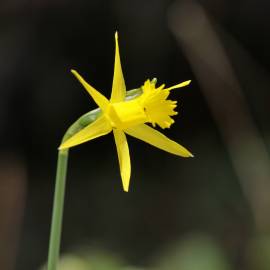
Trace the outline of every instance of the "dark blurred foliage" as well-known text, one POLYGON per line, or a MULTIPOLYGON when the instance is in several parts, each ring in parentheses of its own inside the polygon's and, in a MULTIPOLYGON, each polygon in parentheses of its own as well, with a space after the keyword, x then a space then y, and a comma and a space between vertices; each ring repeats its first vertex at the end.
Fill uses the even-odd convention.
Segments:
MULTIPOLYGON (((207 234, 222 251, 212 251, 212 242, 206 241, 205 257, 220 256, 236 269, 270 269, 257 266, 258 256, 251 260, 252 255, 261 254, 256 248, 270 245, 256 245, 256 236, 261 233, 255 224, 254 217, 255 213, 232 164, 228 149, 187 57, 169 27, 168 20, 175 3, 188 2, 167 0, 133 1, 39 0, 35 1, 13 0, 0 2, 0 123, 1 127, 0 232, 0 269, 37 269, 46 262, 48 245, 57 154, 57 148, 65 131, 79 116, 96 106, 87 93, 70 73, 71 68, 78 70, 91 84, 108 97, 111 90, 114 56, 114 31, 119 30, 120 52, 127 88, 131 89, 140 86, 148 78, 157 77, 159 83, 170 85, 189 79, 193 80, 191 86, 175 91, 172 98, 179 100, 179 114, 173 127, 165 132, 168 136, 181 143, 194 153, 195 159, 182 159, 168 154, 134 139, 128 137, 132 163, 131 190, 125 194, 122 189, 115 146, 111 134, 73 149, 70 154, 62 244, 62 253, 71 252, 81 246, 97 246, 114 252, 133 265, 151 265, 155 260, 163 270, 166 255, 155 258, 170 246, 194 233, 207 234)), ((270 41, 268 28, 270 21, 270 1, 236 0, 201 0, 199 2, 213 25, 240 84, 256 127, 265 144, 269 146, 269 85, 270 41)), ((183 247, 188 241, 183 241, 178 254, 193 252, 194 243, 183 247)), ((184 258, 179 266, 172 266, 167 269, 201 269, 186 265, 184 258)), ((196 258, 197 250, 204 250, 199 236, 199 246, 194 253, 196 258)), ((230 100, 221 101, 225 107, 230 107, 230 100)), ((219 258, 217 263, 207 269, 218 269, 219 258)), ((264 234, 268 234, 268 227, 264 225, 264 234)), ((190 21, 197 20, 191 12, 190 21)))

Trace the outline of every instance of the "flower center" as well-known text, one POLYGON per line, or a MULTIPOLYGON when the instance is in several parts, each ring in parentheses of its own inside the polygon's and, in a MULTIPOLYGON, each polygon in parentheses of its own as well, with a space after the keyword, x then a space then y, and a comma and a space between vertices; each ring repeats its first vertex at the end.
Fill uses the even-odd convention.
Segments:
POLYGON ((135 99, 133 100, 115 103, 111 103, 108 107, 107 112, 106 110, 105 115, 110 122, 113 128, 124 129, 147 122, 147 117, 143 107, 142 106, 138 100, 139 99, 135 99))

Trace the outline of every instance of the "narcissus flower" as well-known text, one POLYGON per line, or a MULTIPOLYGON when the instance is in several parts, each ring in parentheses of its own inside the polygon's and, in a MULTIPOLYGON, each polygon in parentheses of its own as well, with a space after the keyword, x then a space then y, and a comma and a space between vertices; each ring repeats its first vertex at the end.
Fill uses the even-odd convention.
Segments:
POLYGON ((59 148, 61 150, 75 146, 107 134, 113 132, 117 150, 123 186, 124 191, 128 192, 131 172, 130 155, 125 133, 150 144, 156 147, 173 154, 184 157, 192 157, 193 155, 185 148, 179 144, 171 140, 164 135, 146 124, 157 125, 164 129, 170 127, 175 121, 170 117, 178 114, 175 110, 177 101, 172 101, 167 99, 172 89, 180 88, 188 85, 191 81, 187 81, 165 89, 165 84, 156 88, 155 82, 147 80, 142 87, 142 94, 131 100, 125 100, 126 94, 126 88, 121 66, 118 42, 118 36, 116 32, 115 37, 115 62, 111 96, 110 101, 103 95, 89 84, 74 69, 72 72, 92 97, 101 110, 101 114, 99 118, 62 143, 59 148))

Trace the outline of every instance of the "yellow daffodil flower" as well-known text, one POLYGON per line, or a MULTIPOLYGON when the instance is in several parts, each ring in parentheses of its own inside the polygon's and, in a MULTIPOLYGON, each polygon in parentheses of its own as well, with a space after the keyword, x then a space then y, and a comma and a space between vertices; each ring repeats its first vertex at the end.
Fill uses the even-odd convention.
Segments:
POLYGON ((188 85, 191 81, 187 81, 165 89, 165 85, 155 88, 155 83, 147 80, 142 87, 142 95, 131 100, 125 100, 126 94, 126 88, 121 66, 118 42, 118 36, 116 31, 115 38, 115 59, 114 72, 111 96, 109 100, 89 84, 74 69, 72 72, 89 93, 101 110, 101 116, 96 120, 62 143, 59 148, 61 150, 75 146, 107 134, 113 131, 115 141, 117 150, 123 186, 124 191, 128 191, 130 179, 131 171, 130 157, 126 134, 146 142, 156 147, 173 154, 184 157, 192 157, 193 155, 185 148, 179 144, 171 140, 158 131, 145 124, 150 122, 154 127, 157 123, 161 128, 169 128, 174 121, 171 116, 178 114, 175 110, 177 101, 172 101, 167 99, 172 89, 183 87, 188 85))

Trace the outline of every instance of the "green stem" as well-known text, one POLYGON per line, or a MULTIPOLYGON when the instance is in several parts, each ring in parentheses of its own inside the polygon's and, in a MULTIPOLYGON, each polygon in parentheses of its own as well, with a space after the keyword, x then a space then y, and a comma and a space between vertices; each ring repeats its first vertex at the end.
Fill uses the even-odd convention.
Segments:
POLYGON ((68 150, 63 150, 58 153, 57 169, 56 178, 55 190, 53 207, 53 211, 51 227, 51 231, 49 247, 48 262, 48 270, 56 270, 57 266, 60 248, 61 235, 62 227, 62 223, 64 203, 66 177, 68 158, 68 150))
MULTIPOLYGON (((66 180, 67 169, 68 157, 68 150, 62 150, 58 152, 57 168, 55 188, 52 219, 51 228, 49 247, 48 258, 48 270, 56 270, 60 251, 61 236, 62 228, 62 224, 64 205, 65 188, 66 180)), ((94 121, 99 117, 101 113, 99 109, 96 109, 87 113, 82 116, 70 126, 63 137, 62 142, 66 141, 68 139, 85 127, 94 121)))

